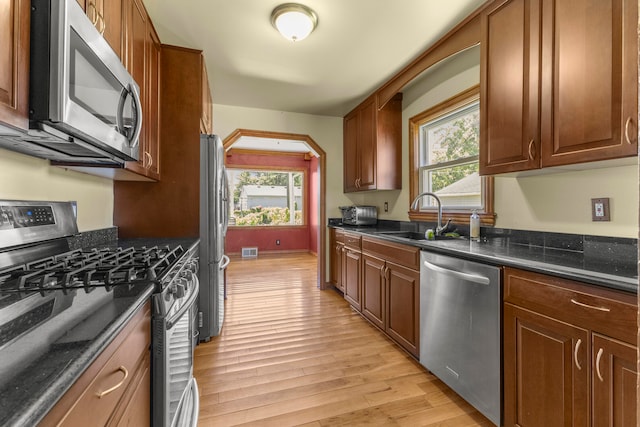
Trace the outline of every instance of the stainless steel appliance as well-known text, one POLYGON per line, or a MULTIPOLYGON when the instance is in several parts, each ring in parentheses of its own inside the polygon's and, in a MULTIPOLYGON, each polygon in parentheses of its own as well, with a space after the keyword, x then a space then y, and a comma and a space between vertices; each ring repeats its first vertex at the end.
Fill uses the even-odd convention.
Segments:
POLYGON ((198 239, 152 239, 121 240, 80 249, 71 249, 69 239, 78 232, 72 204, 61 202, 0 200, 0 361, 0 425, 35 425, 44 414, 30 405, 37 401, 33 391, 47 395, 46 402, 52 406, 64 390, 60 382, 70 375, 67 369, 77 369, 87 363, 85 353, 95 345, 96 336, 118 327, 105 322, 127 309, 127 304, 152 295, 152 413, 154 426, 195 426, 198 414, 198 391, 192 372, 193 343, 197 332, 195 311, 198 289, 198 239), (61 357, 66 361, 63 366, 52 363, 61 357), (7 401, 13 402, 13 407, 4 407, 7 401))
POLYGON ((193 375, 193 363, 194 339, 198 334, 193 308, 197 305, 199 286, 197 275, 198 271, 198 248, 194 246, 186 252, 174 266, 164 281, 162 290, 152 296, 153 306, 152 322, 153 332, 152 342, 153 350, 152 356, 153 412, 152 425, 161 427, 182 426, 196 426, 199 412, 199 395, 196 381, 193 375))
POLYGON ((138 142, 142 124, 142 106, 139 87, 123 65, 118 57, 91 22, 76 0, 31 0, 30 108, 30 129, 27 135, 0 136, 0 146, 16 151, 72 165, 100 165, 121 166, 126 161, 137 160, 139 156, 138 142))
POLYGON ((220 335, 224 319, 225 279, 224 271, 230 260, 224 253, 224 241, 227 229, 229 213, 229 195, 226 172, 224 162, 224 149, 221 139, 216 135, 201 135, 200 148, 200 250, 201 266, 199 276, 201 285, 199 305, 200 309, 200 340, 209 341, 212 336, 220 335))
POLYGON ((501 316, 500 269, 496 267, 423 251, 421 257, 420 318, 420 363, 449 386, 496 425, 501 425, 501 357, 500 346, 501 316))
POLYGON ((340 208, 342 215, 342 223, 348 225, 373 225, 377 223, 377 206, 345 206, 340 208))

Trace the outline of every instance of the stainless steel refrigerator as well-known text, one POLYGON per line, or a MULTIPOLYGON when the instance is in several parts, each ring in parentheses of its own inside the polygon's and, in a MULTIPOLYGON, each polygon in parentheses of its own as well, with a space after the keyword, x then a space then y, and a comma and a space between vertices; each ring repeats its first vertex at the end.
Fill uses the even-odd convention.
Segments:
POLYGON ((209 341, 211 337, 219 335, 222 329, 224 317, 225 279, 224 271, 229 262, 229 258, 224 254, 224 241, 227 229, 229 210, 229 195, 226 172, 224 162, 224 149, 221 139, 216 135, 201 135, 200 142, 200 266, 199 271, 200 287, 199 310, 199 337, 201 341, 209 341))

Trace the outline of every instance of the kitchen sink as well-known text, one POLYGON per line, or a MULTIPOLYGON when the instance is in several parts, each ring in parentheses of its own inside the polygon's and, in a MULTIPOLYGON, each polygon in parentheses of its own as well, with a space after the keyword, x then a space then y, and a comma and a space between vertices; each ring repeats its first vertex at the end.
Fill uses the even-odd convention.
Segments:
MULTIPOLYGON (((394 237, 404 238, 412 240, 426 240, 424 233, 419 232, 407 231, 381 231, 374 234, 380 235, 394 237)), ((459 236, 434 236, 434 240, 455 240, 462 239, 465 237, 459 236)))
POLYGON ((396 237, 405 238, 413 240, 426 240, 424 233, 415 232, 407 231, 388 231, 384 232, 377 232, 376 234, 396 237))

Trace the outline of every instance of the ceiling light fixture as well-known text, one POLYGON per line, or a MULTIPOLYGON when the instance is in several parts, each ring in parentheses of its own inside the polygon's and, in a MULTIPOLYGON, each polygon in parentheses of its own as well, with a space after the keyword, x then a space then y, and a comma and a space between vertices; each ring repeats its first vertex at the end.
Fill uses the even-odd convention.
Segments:
POLYGON ((305 39, 316 27, 318 23, 318 18, 316 13, 311 9, 303 5, 295 3, 286 3, 276 7, 271 14, 271 24, 287 39, 295 42, 305 39))

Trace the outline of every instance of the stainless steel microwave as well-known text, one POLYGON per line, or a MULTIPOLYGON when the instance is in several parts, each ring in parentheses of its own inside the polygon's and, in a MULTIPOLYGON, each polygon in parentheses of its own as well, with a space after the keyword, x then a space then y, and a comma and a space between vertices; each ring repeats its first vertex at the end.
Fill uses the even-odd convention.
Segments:
POLYGON ((142 123, 142 106, 139 87, 110 46, 90 21, 76 0, 31 0, 30 100, 30 131, 26 138, 37 152, 33 154, 72 164, 85 164, 120 165, 139 158, 139 140, 142 123))

